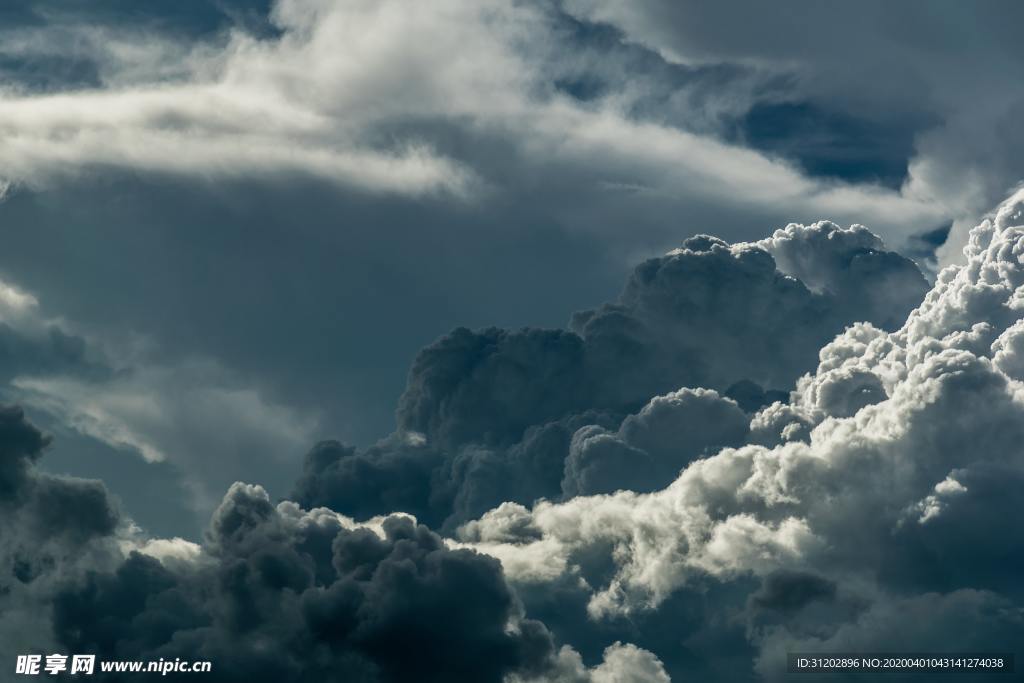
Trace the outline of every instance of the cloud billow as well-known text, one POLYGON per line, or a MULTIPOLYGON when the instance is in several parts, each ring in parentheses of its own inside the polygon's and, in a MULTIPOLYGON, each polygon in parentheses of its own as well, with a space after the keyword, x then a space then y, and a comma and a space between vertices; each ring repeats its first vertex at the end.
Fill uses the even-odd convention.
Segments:
POLYGON ((37 470, 36 464, 51 440, 26 419, 21 408, 0 405, 0 507, 3 513, 0 525, 0 631, 5 657, 41 647, 55 647, 46 609, 61 585, 91 570, 107 570, 115 567, 121 558, 114 536, 122 521, 116 505, 109 497, 101 482, 47 474, 37 470))
MULTIPOLYGON (((412 372, 411 386, 426 358, 445 367, 416 396, 437 409, 408 413, 424 431, 399 431, 366 452, 324 442, 308 455, 313 474, 301 484, 318 496, 342 490, 357 511, 347 515, 303 501, 274 503, 260 486, 234 484, 215 513, 203 543, 145 539, 129 526, 99 484, 42 475, 33 468, 47 441, 15 408, 4 413, 2 478, 17 524, 12 525, 6 599, 23 611, 43 603, 22 640, 123 658, 209 658, 225 680, 354 680, 381 681, 469 679, 517 682, 667 680, 697 671, 705 680, 776 679, 784 674, 784 652, 798 650, 948 649, 953 639, 969 648, 1012 650, 1024 631, 1016 573, 1024 543, 1011 523, 1022 475, 1020 378, 1022 267, 1017 255, 1024 201, 1019 195, 974 231, 965 266, 947 269, 898 330, 858 321, 814 353, 818 368, 797 378, 789 402, 767 404, 752 414, 713 386, 661 392, 634 408, 560 407, 556 401, 525 406, 506 422, 470 410, 472 392, 448 403, 462 376, 478 388, 504 380, 529 397, 529 354, 512 345, 507 362, 476 373, 482 354, 473 333, 460 332, 462 346, 435 346, 412 372), (406 497, 435 515, 451 514, 453 500, 464 518, 454 537, 437 534, 400 509, 406 497), (524 493, 545 477, 554 493, 544 502, 501 500, 509 489, 524 493), (388 496, 379 517, 359 482, 388 496), (65 530, 45 544, 37 542, 54 524, 65 530), (472 518, 472 509, 494 499, 493 508, 472 518), (339 490, 338 463, 348 467, 339 490)), ((805 301, 841 302, 836 281, 850 282, 829 252, 850 235, 816 240, 835 226, 820 224, 809 231, 791 226, 773 237, 780 261, 815 285, 772 271, 805 301), (819 245, 821 262, 785 243, 792 235, 819 245)), ((665 260, 706 255, 774 261, 767 249, 703 238, 665 260)), ((627 312, 650 325, 641 296, 627 296, 600 314, 627 312)), ((540 358, 542 378, 558 377, 556 354, 540 358)), ((878 298, 847 292, 848 299, 877 309, 878 298)), ((708 363, 728 382, 734 378, 720 357, 708 363)), ((589 337, 577 334, 573 354, 588 352, 589 337)))
MULTIPOLYGON (((103 659, 206 659, 214 662, 217 681, 313 682, 328 680, 363 681, 501 681, 513 675, 524 681, 561 680, 598 683, 618 668, 635 664, 652 672, 651 683, 667 680, 659 660, 635 646, 609 646, 606 661, 589 669, 570 646, 558 647, 544 624, 525 617, 519 599, 505 580, 498 560, 471 550, 450 548, 443 539, 405 514, 376 518, 360 524, 326 509, 306 511, 289 501, 274 505, 261 487, 238 483, 230 488, 214 515, 202 546, 178 539, 142 539, 99 482, 46 475, 35 468, 49 439, 25 419, 19 408, 0 408, 0 506, 4 506, 3 549, 0 558, 2 657, 41 652, 92 653, 103 659)), ((97 671, 97 681, 114 679, 97 671)))
POLYGON ((632 469, 632 485, 648 491, 668 484, 684 464, 720 446, 741 444, 746 436, 745 420, 732 395, 751 411, 782 396, 801 374, 813 368, 819 349, 852 322, 865 320, 889 329, 896 327, 924 294, 927 284, 913 263, 885 249, 878 237, 859 225, 846 229, 825 221, 811 226, 790 225, 763 242, 730 245, 712 236, 688 238, 681 248, 637 266, 617 301, 573 315, 569 330, 456 330, 419 352, 397 409, 397 433, 363 452, 326 442, 312 452, 293 496, 305 506, 323 505, 357 516, 404 510, 431 524, 449 528, 505 501, 526 503, 607 489, 612 483, 599 484, 594 477, 616 478, 615 467, 632 469), (676 427, 663 446, 629 453, 592 430, 636 429, 672 400, 693 413, 693 428, 676 427), (720 435, 704 434, 701 411, 723 420, 720 435), (710 388, 711 393, 667 396, 682 387, 710 388), (587 446, 578 430, 593 426, 587 446), (596 456, 598 443, 604 443, 603 456, 596 456), (672 440, 686 444, 672 450, 672 440))
MULTIPOLYGON (((1012 652, 1024 633, 1021 589, 1015 569, 1024 557, 1024 540, 1014 522, 1014 499, 1024 476, 1021 388, 1014 352, 1019 342, 1024 267, 1018 255, 1024 235, 1024 195, 1017 194, 973 231, 965 265, 948 268, 901 328, 890 333, 868 324, 854 325, 821 350, 818 369, 800 379, 789 403, 766 407, 751 421, 751 444, 722 451, 692 463, 666 488, 646 495, 628 491, 524 507, 506 503, 463 527, 459 533, 471 546, 500 557, 512 580, 533 596, 549 585, 568 585, 578 576, 590 619, 613 621, 694 601, 708 582, 735 588, 717 608, 745 616, 748 640, 759 649, 754 670, 770 681, 784 677, 786 651, 945 651, 954 648, 1012 652), (761 583, 756 590, 742 588, 752 578, 761 583)), ((686 640, 714 637, 711 621, 684 634, 686 640)))

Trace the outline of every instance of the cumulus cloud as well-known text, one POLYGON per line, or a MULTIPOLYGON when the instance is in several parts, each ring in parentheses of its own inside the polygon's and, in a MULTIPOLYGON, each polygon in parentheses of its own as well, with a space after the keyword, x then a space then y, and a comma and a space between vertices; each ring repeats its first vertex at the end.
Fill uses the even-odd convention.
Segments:
POLYGON ((0 506, 4 510, 0 527, 0 632, 6 659, 31 648, 55 647, 46 612, 47 606, 62 583, 90 570, 114 567, 121 554, 113 535, 120 525, 120 515, 100 482, 45 474, 37 471, 36 464, 50 440, 25 419, 24 413, 16 407, 2 406, 0 410, 0 506))
MULTIPOLYGON (((217 508, 203 542, 146 537, 98 482, 46 474, 36 465, 49 440, 16 409, 0 409, 0 639, 8 656, 38 649, 95 652, 106 658, 211 658, 220 680, 487 680, 517 683, 779 679, 786 650, 1015 648, 1023 635, 1017 491, 1024 482, 1024 327, 1024 194, 1005 203, 967 237, 966 225, 1019 175, 1018 96, 991 86, 1019 60, 1007 15, 971 14, 991 30, 979 64, 938 58, 911 36, 880 39, 873 11, 802 11, 798 36, 789 16, 753 8, 737 29, 734 10, 681 4, 543 3, 277 0, 264 27, 238 25, 190 35, 61 23, 48 16, 0 47, 0 70, 17 82, 0 93, 0 198, 7 202, 109 173, 181 179, 327 180, 344 237, 280 252, 282 260, 341 270, 331 251, 348 246, 349 226, 388 202, 390 219, 430 234, 450 219, 479 229, 478 205, 488 202, 488 230, 551 223, 583 243, 616 232, 607 252, 650 253, 669 231, 708 223, 731 239, 749 235, 748 217, 864 219, 893 243, 940 241, 954 222, 945 261, 964 243, 963 265, 941 271, 930 293, 920 271, 861 225, 791 224, 756 243, 699 235, 635 269, 618 299, 574 315, 566 329, 456 329, 420 352, 398 405, 396 431, 367 449, 326 440, 309 452, 292 501, 273 503, 291 453, 312 440, 318 417, 286 408, 258 381, 240 381, 229 359, 145 349, 43 314, 33 294, 0 282, 0 375, 5 395, 110 447, 186 468, 194 508, 217 508), (820 179, 726 131, 763 102, 827 107, 839 102, 867 120, 900 118, 914 149, 902 188, 820 179), (821 27, 836 21, 867 40, 853 61, 821 27), (68 66, 65 79, 39 82, 24 64, 45 59, 68 66), (272 489, 238 483, 221 492, 241 472, 272 489)), ((178 335, 217 338, 233 326, 257 365, 268 355, 251 330, 281 335, 279 319, 248 327, 237 311, 218 329, 208 308, 178 335)), ((174 276, 150 287, 194 303, 174 276)), ((319 297, 323 280, 311 277, 287 294, 319 297)), ((201 283, 233 280, 203 259, 201 283)), ((345 329, 388 336, 331 310, 345 329)), ((263 275, 265 254, 252 250, 253 271, 263 275)), ((189 237, 158 242, 172 255, 189 237)), ((151 254, 125 246, 118 260, 151 254)))
POLYGON ((0 506, 4 507, 0 581, 4 657, 44 651, 90 652, 102 658, 204 658, 215 662, 218 681, 319 681, 331 676, 360 681, 451 680, 455 677, 498 682, 515 673, 521 680, 608 681, 665 681, 663 666, 651 653, 623 643, 609 648, 603 662, 589 669, 570 646, 558 648, 543 623, 526 618, 497 561, 471 550, 448 548, 443 539, 405 514, 372 519, 362 524, 325 509, 306 511, 287 501, 274 506, 263 488, 239 483, 231 487, 215 512, 203 543, 143 537, 122 514, 99 482, 42 474, 34 468, 49 440, 14 407, 0 408, 0 506))
MULTIPOLYGON (((1024 543, 1011 522, 1024 469, 1022 384, 1011 375, 1024 279, 1019 243, 1024 241, 1024 194, 1015 196, 974 232, 964 265, 948 268, 898 330, 862 322, 849 326, 818 352, 816 369, 798 378, 788 403, 775 402, 751 414, 713 388, 683 389, 656 396, 628 414, 588 409, 537 420, 552 404, 525 407, 505 424, 446 407, 475 405, 467 393, 462 403, 443 400, 459 383, 427 382, 417 395, 444 408, 408 413, 424 427, 396 432, 367 453, 326 442, 313 450, 301 489, 311 497, 345 494, 364 523, 327 508, 286 501, 275 505, 261 486, 234 484, 214 514, 203 544, 139 538, 95 484, 74 482, 72 488, 105 514, 80 516, 80 540, 104 552, 82 564, 36 560, 39 549, 26 542, 21 562, 10 560, 12 582, 36 565, 54 574, 22 597, 25 606, 45 595, 54 609, 36 617, 37 630, 59 646, 115 658, 208 658, 226 680, 315 680, 338 670, 357 680, 449 679, 455 674, 496 681, 658 681, 693 670, 711 681, 756 675, 781 678, 786 650, 881 649, 886 642, 910 649, 946 649, 957 624, 972 623, 978 644, 1012 648, 1023 632, 1020 585, 1013 568, 1024 558, 1024 543), (390 482, 392 467, 406 476, 383 488, 387 507, 411 500, 433 515, 451 513, 451 474, 470 472, 496 487, 475 502, 501 498, 501 473, 544 471, 559 491, 547 501, 506 502, 458 527, 457 540, 445 539, 402 512, 374 516, 374 506, 358 487, 390 482), (605 463, 605 478, 589 476, 587 465, 605 463), (625 456, 649 479, 617 465, 625 456), (450 494, 438 513, 438 491, 450 494), (661 470, 643 472, 645 458, 661 470)), ((871 315, 883 315, 871 296, 837 295, 848 279, 831 251, 846 240, 867 256, 857 229, 828 241, 814 236, 838 230, 822 223, 803 237, 824 251, 821 264, 786 242, 805 231, 793 226, 777 234, 791 269, 814 281, 817 291, 773 269, 772 279, 815 305, 862 300, 871 315)), ((9 418, 7 481, 13 491, 36 491, 29 482, 58 481, 31 468, 46 440, 14 410, 9 418)), ((678 252, 640 267, 658 272, 676 259, 775 260, 762 248, 700 237, 678 252)), ((538 355, 542 378, 559 377, 557 364, 529 343, 479 376, 506 380, 521 393, 531 370, 522 360, 538 355)), ((461 346, 432 360, 445 366, 439 377, 473 378, 482 351, 472 332, 459 332, 461 346)), ((663 299, 627 293, 653 280, 637 275, 618 304, 598 308, 597 316, 623 312, 656 320, 640 302, 663 299)), ((38 530, 58 506, 22 503, 18 534, 38 530)), ((536 336, 587 348, 588 337, 557 331, 536 336)), ((686 278, 691 313, 696 279, 686 278)))
POLYGON ((864 324, 851 327, 822 350, 818 370, 800 379, 789 406, 772 405, 755 417, 753 432, 774 433, 773 443, 729 448, 690 464, 669 487, 653 493, 621 492, 525 506, 501 506, 461 528, 460 535, 472 546, 500 558, 511 578, 524 584, 547 584, 575 576, 586 588, 590 617, 600 619, 660 609, 676 593, 689 595, 709 580, 739 587, 751 576, 764 583, 741 607, 751 613, 749 637, 760 649, 761 673, 776 677, 786 649, 866 650, 883 645, 930 650, 948 648, 952 624, 961 619, 1001 634, 992 644, 1020 638, 1022 596, 1013 568, 1024 551, 1024 540, 1013 523, 1012 500, 1023 475, 1021 386, 1002 366, 1013 368, 1006 351, 1017 333, 1024 266, 1019 254, 1024 234, 1024 194, 1018 193, 973 231, 964 266, 946 268, 931 291, 897 331, 889 332, 864 324), (892 622, 883 614, 917 615, 892 622))
POLYGON ((659 489, 671 483, 683 466, 707 453, 716 452, 726 446, 738 446, 746 441, 750 419, 735 402, 721 397, 714 390, 682 389, 674 393, 654 398, 638 413, 627 417, 615 433, 597 426, 588 426, 575 432, 565 464, 562 491, 566 497, 585 494, 608 493, 623 489, 642 492, 659 489))
POLYGON ((495 559, 464 549, 449 549, 441 538, 408 516, 391 516, 360 525, 325 509, 304 511, 290 501, 274 506, 260 486, 234 484, 215 513, 203 547, 187 561, 171 564, 134 552, 114 572, 93 575, 55 596, 53 612, 56 637, 67 647, 108 657, 201 657, 216 662, 218 681, 315 681, 333 677, 363 681, 445 681, 461 678, 480 681, 523 680, 608 681, 612 680, 667 681, 659 660, 632 645, 610 648, 603 663, 589 671, 570 647, 555 651, 552 636, 540 622, 525 618, 495 559), (635 671, 634 678, 622 678, 616 671, 635 671))
POLYGON ((763 242, 730 244, 708 235, 688 239, 681 248, 637 266, 617 301, 572 315, 569 330, 458 329, 421 351, 415 360, 397 410, 398 432, 365 452, 328 444, 311 452, 294 494, 306 506, 325 505, 356 516, 405 510, 434 525, 450 527, 506 500, 521 503, 624 488, 652 490, 668 484, 683 465, 716 447, 742 444, 749 420, 729 396, 735 395, 750 412, 782 396, 800 375, 813 367, 819 348, 851 322, 865 320, 889 329, 898 326, 927 290, 926 281, 913 263, 885 249, 880 239, 862 227, 843 228, 824 221, 810 226, 790 225, 763 242), (703 387, 713 391, 676 392, 681 387, 703 387))

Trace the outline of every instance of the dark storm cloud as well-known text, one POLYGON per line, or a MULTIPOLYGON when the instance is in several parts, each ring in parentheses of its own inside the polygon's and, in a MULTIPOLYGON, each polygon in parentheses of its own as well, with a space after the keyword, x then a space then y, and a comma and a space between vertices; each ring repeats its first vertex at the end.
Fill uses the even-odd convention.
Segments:
MULTIPOLYGON (((268 19, 264 2, 174 3, 150 7, 122 0, 4 5, 0 73, 11 87, 0 94, 3 272, 76 325, 21 323, 0 308, 0 378, 60 429, 155 462, 143 487, 126 466, 117 482, 173 529, 183 507, 207 508, 240 473, 270 489, 236 483, 218 505, 203 545, 140 536, 101 484, 37 470, 47 439, 16 410, 0 411, 0 641, 6 654, 80 649, 111 657, 211 659, 224 680, 503 680, 518 683, 781 679, 781 654, 791 649, 1012 648, 1022 641, 1019 508, 1024 362, 1018 201, 973 235, 966 267, 944 272, 927 298, 921 273, 865 229, 792 225, 759 242, 729 246, 789 220, 860 220, 926 260, 953 219, 952 238, 1020 174, 1017 22, 1010 6, 801 5, 797 11, 684 3, 279 0, 268 19), (366 523, 275 499, 298 466, 291 456, 324 434, 359 444, 324 441, 310 452, 295 494, 303 506, 326 504, 366 523), (84 338, 131 362, 131 369, 94 381, 84 338), (636 269, 618 299, 607 303, 625 266, 703 229, 716 230, 636 269), (466 325, 424 348, 412 366, 391 436, 390 412, 414 351, 456 325, 466 325), (186 506, 168 478, 174 473, 198 500, 186 506), (394 512, 410 512, 454 541, 394 512), (583 305, 567 329, 548 329, 583 305)), ((110 458, 69 446, 64 457, 110 458)))
POLYGON ((618 422, 654 397, 685 386, 737 391, 748 399, 766 400, 761 387, 784 390, 815 363, 819 348, 852 321, 867 320, 886 328, 898 326, 927 289, 923 277, 911 262, 885 249, 879 239, 862 227, 843 229, 828 222, 808 227, 792 225, 759 243, 733 245, 707 235, 688 239, 682 248, 637 266, 617 301, 573 315, 570 330, 456 330, 419 352, 397 410, 397 434, 364 452, 329 444, 312 451, 294 495, 306 506, 325 505, 356 517, 405 509, 436 525, 455 524, 507 500, 521 502, 623 488, 650 490, 668 484, 683 465, 715 446, 739 445, 746 437, 747 419, 735 403, 711 393, 684 393, 655 400, 619 426, 618 422), (674 407, 680 414, 660 423, 657 418, 674 407), (597 422, 584 417, 587 410, 605 415, 597 422), (591 423, 586 434, 576 431, 591 423))
POLYGON ((498 561, 471 551, 447 549, 440 537, 406 517, 389 517, 379 522, 379 531, 347 525, 326 510, 305 513, 289 502, 275 508, 260 487, 235 484, 213 517, 202 556, 195 563, 169 568, 154 559, 135 552, 113 573, 95 574, 54 598, 54 622, 58 640, 73 651, 96 652, 102 658, 205 658, 215 662, 217 681, 438 681, 467 680, 497 683, 513 671, 527 677, 542 674, 554 665, 555 652, 550 632, 539 622, 522 618, 519 602, 505 582, 498 561))
MULTIPOLYGON (((273 506, 263 488, 238 483, 231 487, 214 515, 201 548, 177 540, 145 542, 132 532, 99 482, 44 475, 34 468, 49 441, 16 407, 0 407, 0 506, 5 510, 0 530, 0 597, 4 660, 35 651, 90 653, 109 659, 210 659, 218 681, 447 681, 458 679, 497 683, 513 672, 531 681, 557 670, 572 670, 574 681, 587 682, 590 674, 571 650, 556 651, 553 636, 542 623, 524 617, 521 603, 504 579, 499 561, 468 549, 450 549, 438 535, 406 516, 389 516, 362 527, 327 510, 305 512, 292 502, 273 506)), ((626 652, 659 672, 657 660, 637 648, 622 652, 612 647, 605 667, 614 667, 626 652)))
POLYGON ((35 464, 50 440, 25 419, 23 411, 18 407, 2 406, 0 410, 0 502, 16 513, 25 512, 25 531, 40 538, 67 538, 79 544, 95 536, 104 536, 113 531, 118 517, 100 482, 43 475, 34 471, 35 464))
MULTIPOLYGON (((399 431, 367 452, 324 443, 309 455, 310 466, 326 475, 303 485, 345 485, 366 519, 373 510, 358 484, 372 486, 407 467, 412 499, 427 507, 464 471, 496 485, 522 472, 580 473, 559 461, 594 438, 683 472, 663 490, 576 496, 527 508, 509 501, 457 530, 460 542, 448 541, 406 516, 392 515, 358 524, 324 508, 307 511, 292 501, 273 505, 263 488, 236 483, 216 510, 202 547, 165 547, 124 537, 142 552, 74 565, 65 560, 35 563, 27 552, 11 563, 12 585, 29 577, 32 588, 14 592, 23 605, 53 604, 38 615, 31 639, 51 632, 57 648, 100 652, 102 657, 211 659, 224 680, 358 680, 452 679, 527 681, 664 681, 696 672, 704 680, 779 679, 783 652, 799 649, 878 651, 886 641, 915 651, 947 647, 959 622, 981 635, 967 645, 1012 649, 1020 634, 1020 589, 1013 570, 1021 545, 1018 533, 1008 527, 1020 470, 1021 419, 1017 388, 1024 373, 1024 330, 1016 312, 1020 199, 976 232, 967 267, 947 271, 901 328, 890 333, 864 322, 846 329, 816 354, 818 369, 799 378, 790 403, 764 407, 750 423, 781 445, 728 447, 746 440, 749 414, 712 389, 684 390, 651 399, 628 417, 586 411, 529 426, 499 449, 501 425, 444 412, 429 426, 459 449, 433 445, 429 432, 399 431), (35 579, 36 566, 59 569, 35 579)), ((838 309, 857 301, 874 315, 887 316, 873 296, 856 297, 850 283, 867 286, 870 278, 843 273, 879 273, 878 282, 890 282, 885 268, 852 266, 874 249, 871 236, 822 224, 809 229, 791 225, 757 247, 702 237, 654 264, 724 252, 739 260, 752 251, 805 277, 814 287, 774 272, 838 309)), ((15 411, 8 421, 13 483, 24 490, 45 439, 15 411)), ((49 529, 48 509, 104 510, 107 496, 96 487, 66 504, 24 508, 23 529, 49 529)), ((116 516, 82 514, 81 536, 96 542, 116 538, 116 516)), ((524 355, 508 354, 518 362, 489 368, 488 381, 506 377, 521 392, 524 355)), ((441 354, 447 378, 479 366, 458 362, 467 346, 457 345, 451 358, 441 354)), ((879 259, 901 276, 907 262, 879 259)), ((398 486, 388 504, 408 494, 398 486)), ((658 482, 628 482, 642 490, 658 482)))
POLYGON ((789 613, 797 611, 815 601, 832 601, 836 596, 836 582, 811 574, 789 571, 780 571, 766 577, 761 588, 750 595, 750 606, 760 610, 768 610, 789 613))
POLYGON ((4 658, 10 661, 28 648, 53 647, 47 610, 57 585, 87 570, 112 566, 119 555, 111 539, 121 520, 117 508, 101 482, 43 474, 35 468, 50 440, 25 419, 23 410, 12 406, 0 406, 0 530, 0 633, 4 658))

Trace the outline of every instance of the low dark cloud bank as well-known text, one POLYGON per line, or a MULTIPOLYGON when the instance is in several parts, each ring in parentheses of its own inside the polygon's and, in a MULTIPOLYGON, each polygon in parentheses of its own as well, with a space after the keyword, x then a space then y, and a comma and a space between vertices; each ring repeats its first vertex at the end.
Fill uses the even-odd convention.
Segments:
POLYGON ((582 683, 637 658, 660 670, 655 658, 632 647, 613 646, 606 663, 588 671, 571 649, 556 650, 552 634, 542 623, 524 617, 522 604, 505 579, 498 560, 468 549, 450 549, 442 538, 406 515, 386 516, 361 525, 325 509, 304 511, 291 501, 273 505, 261 487, 237 483, 228 492, 213 517, 201 548, 176 539, 159 548, 135 538, 101 483, 43 475, 34 468, 49 440, 15 408, 0 409, 0 503, 4 508, 3 582, 0 586, 5 656, 47 650, 96 653, 102 659, 207 659, 216 663, 215 681, 500 681, 513 674, 531 680, 565 674, 582 683))

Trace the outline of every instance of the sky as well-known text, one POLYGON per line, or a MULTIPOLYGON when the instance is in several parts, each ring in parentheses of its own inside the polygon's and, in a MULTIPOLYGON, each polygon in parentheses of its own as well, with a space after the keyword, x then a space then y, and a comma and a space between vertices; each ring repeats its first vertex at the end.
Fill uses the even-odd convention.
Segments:
POLYGON ((0 632, 110 655, 211 656, 227 682, 264 674, 278 680, 408 680, 392 653, 414 648, 436 680, 571 681, 665 681, 695 670, 706 680, 775 679, 783 647, 889 648, 873 621, 896 626, 904 614, 934 615, 935 630, 906 638, 926 650, 964 619, 984 633, 1019 633, 1022 603, 1004 568, 1023 548, 998 522, 1021 462, 1013 437, 1020 398, 1016 214, 1024 168, 1021 8, 1016 2, 791 3, 568 0, 213 0, 142 4, 128 0, 9 0, 0 7, 0 333, 1 497, 9 507, 7 568, 17 579, 0 632), (409 644, 415 626, 445 614, 463 581, 481 590, 483 608, 460 615, 451 643, 409 644), (140 609, 121 623, 88 623, 129 594, 140 609), (981 525, 977 561, 950 560, 951 547, 981 525), (257 647, 261 638, 305 643, 273 661, 257 647), (132 619, 175 625, 131 639, 132 619), (409 591, 424 597, 421 614, 395 607, 409 591), (294 621, 271 626, 272 609, 286 609, 294 621), (879 493, 872 478, 890 470, 892 485, 879 493), (687 646, 661 632, 678 623, 687 646))

